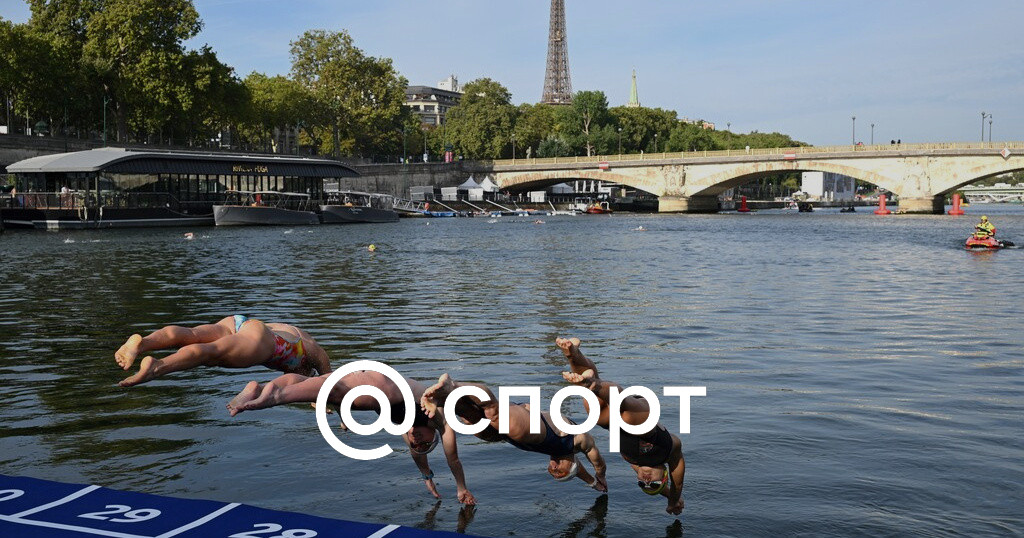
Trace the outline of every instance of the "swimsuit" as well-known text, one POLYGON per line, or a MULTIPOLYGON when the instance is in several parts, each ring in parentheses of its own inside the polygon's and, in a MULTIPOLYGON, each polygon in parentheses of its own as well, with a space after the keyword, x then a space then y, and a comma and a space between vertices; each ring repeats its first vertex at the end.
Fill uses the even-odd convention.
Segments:
MULTIPOLYGON (((394 424, 401 424, 405 417, 406 409, 404 399, 396 403, 391 403, 391 422, 394 424)), ((417 427, 428 426, 428 421, 429 419, 419 406, 416 405, 414 415, 413 427, 417 427)))
MULTIPOLYGON (((274 337, 274 351, 272 357, 262 364, 266 367, 288 373, 310 373, 313 369, 309 364, 301 336, 295 343, 286 338, 294 335, 284 335, 271 330, 274 337)), ((249 319, 243 315, 234 315, 236 334, 249 319)))
POLYGON ((620 453, 627 462, 636 465, 650 467, 658 467, 666 463, 672 450, 673 442, 671 435, 664 426, 659 424, 652 431, 642 435, 634 435, 621 430, 620 453))
POLYGON ((532 445, 520 443, 515 441, 510 438, 506 438, 508 443, 522 450, 542 453, 554 457, 563 457, 572 455, 575 451, 574 446, 574 437, 569 435, 563 436, 559 436, 543 415, 540 416, 546 428, 546 432, 544 440, 541 443, 532 445))

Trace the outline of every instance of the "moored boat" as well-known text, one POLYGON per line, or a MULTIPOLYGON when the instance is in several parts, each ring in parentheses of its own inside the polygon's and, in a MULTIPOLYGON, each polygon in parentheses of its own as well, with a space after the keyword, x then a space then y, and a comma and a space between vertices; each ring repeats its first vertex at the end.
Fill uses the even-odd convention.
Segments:
POLYGON ((213 205, 215 224, 219 226, 242 225, 315 225, 321 222, 313 207, 310 196, 306 194, 269 191, 228 191, 224 205, 213 205))
POLYGON ((394 199, 391 195, 350 191, 327 192, 327 203, 320 206, 323 223, 327 224, 348 223, 377 223, 398 222, 399 214, 394 208, 394 199))
POLYGON ((605 201, 592 202, 586 209, 585 212, 589 214, 609 214, 614 213, 610 206, 609 202, 605 201))

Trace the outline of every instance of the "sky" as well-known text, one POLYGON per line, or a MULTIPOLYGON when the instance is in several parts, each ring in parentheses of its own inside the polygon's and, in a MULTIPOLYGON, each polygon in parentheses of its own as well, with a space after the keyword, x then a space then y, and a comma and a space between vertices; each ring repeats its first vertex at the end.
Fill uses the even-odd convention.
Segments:
MULTIPOLYGON (((982 137, 982 112, 992 114, 992 141, 1024 139, 1024 0, 857 0, 726 0, 714 3, 685 0, 565 0, 569 57, 573 90, 602 90, 613 107, 629 100, 632 70, 636 69, 641 105, 675 110, 680 118, 703 119, 736 132, 780 132, 813 145, 849 144, 853 140, 871 143, 886 143, 895 138, 907 143, 977 141, 982 137)), ((287 74, 290 68, 289 45, 308 29, 347 30, 368 55, 392 58, 396 68, 411 84, 432 86, 454 73, 462 84, 481 77, 493 78, 511 90, 514 104, 539 101, 542 92, 547 49, 550 0, 448 0, 444 3, 401 0, 305 0, 298 2, 259 0, 193 0, 205 26, 199 36, 188 44, 192 49, 208 43, 241 78, 250 73, 287 74)), ((19 22, 27 21, 30 13, 24 0, 0 0, 0 17, 19 22)))

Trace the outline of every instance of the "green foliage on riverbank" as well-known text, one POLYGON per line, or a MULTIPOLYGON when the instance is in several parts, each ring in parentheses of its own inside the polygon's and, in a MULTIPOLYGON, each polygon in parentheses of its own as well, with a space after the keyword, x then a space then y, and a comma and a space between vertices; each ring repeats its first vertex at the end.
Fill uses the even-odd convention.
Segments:
POLYGON ((605 93, 598 91, 582 91, 577 93, 571 106, 527 104, 511 109, 509 90, 489 79, 467 83, 463 102, 450 110, 447 124, 448 140, 455 145, 456 152, 470 159, 511 158, 514 144, 517 157, 558 157, 578 155, 612 155, 620 153, 685 152, 712 150, 801 146, 805 144, 782 134, 753 132, 742 134, 705 128, 705 122, 680 120, 677 111, 642 107, 609 107, 605 93), (491 94, 500 94, 503 99, 488 106, 480 106, 475 94, 478 83, 485 83, 491 94), (490 141, 485 147, 477 138, 484 132, 490 141), (513 116, 509 122, 510 110, 513 116))

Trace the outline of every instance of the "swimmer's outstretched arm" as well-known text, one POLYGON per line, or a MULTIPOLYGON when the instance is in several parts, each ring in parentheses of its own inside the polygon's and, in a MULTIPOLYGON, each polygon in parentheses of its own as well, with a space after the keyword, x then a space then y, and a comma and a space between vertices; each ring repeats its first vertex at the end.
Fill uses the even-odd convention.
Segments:
MULTIPOLYGON (((595 472, 595 481, 592 487, 597 490, 603 492, 608 492, 606 477, 606 464, 593 438, 590 434, 577 434, 574 439, 576 451, 583 452, 593 467, 595 472)), ((585 477, 584 481, 589 484, 590 482, 589 477, 585 477)), ((581 466, 580 470, 581 474, 586 471, 581 466)))
POLYGON ((468 505, 475 505, 476 501, 474 497, 467 487, 463 468, 458 455, 456 435, 453 429, 445 421, 444 431, 442 438, 443 447, 448 465, 456 482, 458 499, 460 503, 468 505))
POLYGON ((572 371, 578 374, 582 374, 588 370, 592 371, 595 378, 599 377, 597 368, 594 362, 583 355, 579 348, 581 341, 577 338, 556 338, 556 345, 561 349, 568 360, 572 371))
POLYGON ((681 496, 685 474, 685 460, 681 450, 681 442, 677 436, 672 435, 673 445, 669 458, 670 476, 671 477, 670 486, 663 493, 668 500, 668 505, 666 511, 670 514, 676 515, 680 514, 684 507, 684 502, 681 496))

